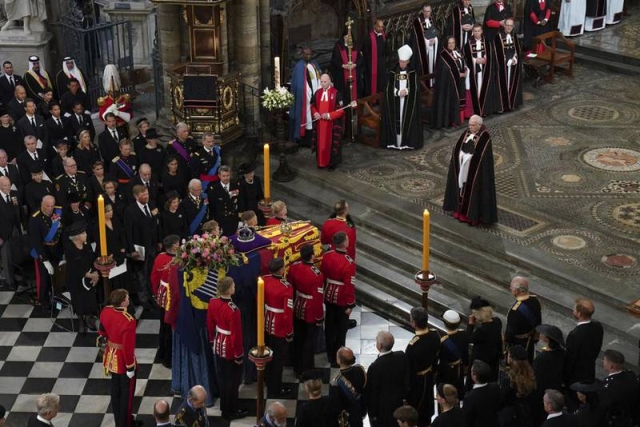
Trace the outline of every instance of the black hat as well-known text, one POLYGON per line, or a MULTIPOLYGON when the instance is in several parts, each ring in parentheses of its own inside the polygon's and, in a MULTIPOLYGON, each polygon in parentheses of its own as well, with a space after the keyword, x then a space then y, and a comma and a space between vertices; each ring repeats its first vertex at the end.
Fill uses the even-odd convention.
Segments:
POLYGON ((255 171, 255 170, 257 166, 255 161, 251 162, 242 163, 239 167, 238 172, 239 175, 249 174, 248 173, 255 171))
POLYGON ((85 221, 77 221, 79 222, 75 222, 66 229, 69 237, 73 237, 79 235, 84 232, 86 231, 87 225, 85 221))
POLYGON ((479 296, 472 298, 470 305, 470 309, 472 310, 476 310, 485 307, 489 307, 490 303, 485 299, 479 296))
POLYGON ((175 198, 179 198, 179 195, 177 191, 175 190, 171 190, 165 194, 165 197, 167 201, 171 200, 175 198))
POLYGON ((0 117, 4 116, 5 115, 9 115, 9 113, 8 109, 4 108, 5 107, 0 107, 0 117))
POLYGON ((309 370, 302 373, 301 378, 302 381, 317 380, 321 380, 323 377, 323 373, 321 370, 317 369, 311 369, 313 370, 309 370))
POLYGON ((600 391, 604 388, 600 383, 580 382, 576 382, 570 385, 570 389, 577 392, 585 393, 595 393, 600 391))
POLYGON ((66 139, 57 139, 54 144, 55 144, 56 148, 57 147, 62 144, 64 144, 69 145, 69 141, 66 139))
POLYGON ((146 117, 143 117, 135 121, 136 124, 136 127, 138 127, 144 122, 150 123, 146 117))
POLYGON ((156 139, 162 136, 163 135, 158 134, 156 129, 154 128, 148 128, 145 137, 147 139, 156 139))
POLYGON ((562 331, 558 327, 551 325, 546 324, 542 324, 535 327, 537 332, 546 336, 550 339, 554 341, 558 344, 564 348, 565 344, 562 331))
POLYGON ((43 168, 42 167, 37 161, 36 163, 32 163, 29 167, 29 170, 31 174, 38 174, 43 172, 43 168))
POLYGON ((521 361, 528 360, 528 355, 527 351, 524 347, 517 345, 515 346, 514 346, 509 349, 509 353, 512 360, 519 360, 521 361))
POLYGON ((81 199, 79 194, 75 192, 72 192, 67 195, 67 201, 69 204, 73 203, 77 203, 81 202, 81 199))

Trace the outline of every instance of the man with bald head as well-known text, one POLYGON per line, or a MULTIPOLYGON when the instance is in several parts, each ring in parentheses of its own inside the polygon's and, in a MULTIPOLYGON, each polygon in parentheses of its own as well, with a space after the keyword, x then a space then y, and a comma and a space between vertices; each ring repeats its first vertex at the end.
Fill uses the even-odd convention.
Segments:
POLYGON ((159 399, 154 403, 153 414, 156 421, 156 427, 171 427, 172 425, 170 421, 170 405, 165 399, 159 399))
POLYGON ((264 415, 258 424, 259 426, 270 427, 286 427, 287 423, 287 411, 285 406, 281 402, 275 401, 269 405, 264 415))
POLYGON ((175 426, 190 427, 208 427, 209 423, 206 411, 205 403, 208 395, 204 387, 200 385, 196 385, 189 390, 187 397, 180 406, 175 416, 174 422, 175 426))
POLYGON ((482 116, 474 115, 469 119, 468 128, 459 138, 452 151, 448 174, 443 207, 445 211, 452 212, 454 218, 476 227, 479 223, 489 224, 496 223, 498 219, 494 172, 494 166, 491 135, 483 124, 482 116))
POLYGON ((20 213, 20 209, 17 196, 17 191, 11 191, 11 181, 8 177, 0 176, 0 218, 3 218, 0 222, 0 252, 2 272, 2 278, 6 284, 12 287, 14 286, 14 276, 12 260, 11 242, 13 238, 19 236, 20 222, 21 224, 20 213))
POLYGON ((379 353, 378 357, 370 366, 367 372, 367 383, 365 389, 365 393, 369 418, 372 427, 383 426, 392 426, 397 424, 393 416, 395 409, 401 406, 408 395, 409 387, 409 365, 405 353, 401 351, 392 351, 395 340, 392 334, 387 331, 380 331, 376 338, 376 347, 379 353))
POLYGON ((128 205, 135 202, 132 189, 136 185, 144 185, 148 190, 150 203, 156 206, 160 206, 159 188, 159 184, 152 171, 152 167, 146 163, 142 163, 138 170, 138 174, 133 177, 129 183, 129 187, 125 194, 128 205))
POLYGON ((514 346, 521 346, 527 350, 529 362, 533 364, 533 358, 537 336, 535 330, 536 326, 541 325, 541 306, 537 297, 529 293, 529 282, 527 278, 521 276, 517 276, 512 279, 510 286, 510 291, 516 300, 507 314, 507 319, 504 340, 507 348, 514 346))
POLYGON ((21 85, 17 85, 13 93, 13 97, 5 105, 7 106, 10 115, 13 119, 14 123, 26 115, 25 106, 25 100, 27 96, 26 89, 21 85))
MULTIPOLYGON (((573 315, 577 322, 576 327, 568 333, 566 340, 566 349, 563 378, 565 384, 572 384, 576 382, 587 382, 592 383, 595 379, 595 362, 601 350, 603 342, 603 327, 601 323, 592 319, 595 309, 593 302, 589 299, 580 297, 576 299, 574 305, 573 315)), ((577 404, 575 397, 569 400, 568 404, 577 404)))
POLYGON ((40 210, 33 213, 29 220, 28 234, 30 239, 31 250, 30 254, 35 260, 37 270, 36 279, 37 296, 41 305, 45 310, 49 309, 50 294, 51 288, 51 277, 55 273, 54 266, 58 265, 63 252, 60 237, 62 234, 61 211, 60 207, 55 207, 55 197, 48 195, 42 199, 40 210))
POLYGON ((360 364, 356 364, 356 359, 352 349, 345 347, 340 347, 337 352, 337 361, 340 368, 340 372, 331 383, 329 393, 330 397, 337 403, 339 412, 345 410, 348 414, 348 422, 351 427, 361 427, 363 424, 363 419, 366 414, 363 410, 364 404, 364 390, 367 379, 365 370, 360 364))
POLYGON ((343 116, 345 110, 341 110, 343 103, 342 94, 337 91, 332 85, 331 79, 328 74, 323 74, 320 79, 321 88, 316 91, 310 106, 314 121, 313 130, 312 150, 316 151, 316 159, 318 168, 327 168, 331 171, 335 170, 336 166, 341 162, 341 143, 343 132, 343 116))

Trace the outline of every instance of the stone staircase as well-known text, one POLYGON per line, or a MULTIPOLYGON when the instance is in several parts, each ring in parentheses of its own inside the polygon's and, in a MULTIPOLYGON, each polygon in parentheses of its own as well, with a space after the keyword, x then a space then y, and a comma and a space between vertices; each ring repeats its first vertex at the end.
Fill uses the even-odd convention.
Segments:
MULTIPOLYGON (((602 286, 594 276, 543 253, 532 250, 488 232, 462 224, 445 215, 431 212, 431 269, 437 276, 441 285, 432 287, 429 294, 429 309, 434 326, 440 326, 439 318, 446 309, 454 309, 466 318, 470 299, 480 294, 491 302, 496 312, 503 320, 513 301, 508 289, 511 278, 517 274, 528 276, 532 292, 540 297, 543 308, 543 322, 558 325, 566 335, 575 325, 572 315, 573 301, 578 295, 592 298, 596 305, 595 318, 603 323, 605 330, 604 348, 615 348, 623 352, 631 368, 638 369, 638 339, 640 335, 640 323, 624 310, 624 305, 638 295, 634 287, 622 286, 614 292, 611 286, 602 286)), ((351 179, 339 172, 332 173, 317 169, 310 158, 299 153, 289 159, 299 176, 290 183, 272 183, 274 199, 283 199, 287 204, 290 218, 310 220, 319 227, 332 211, 333 202, 346 198, 357 225, 357 297, 359 302, 407 326, 411 307, 420 305, 421 293, 413 278, 421 265, 422 207, 351 179)))

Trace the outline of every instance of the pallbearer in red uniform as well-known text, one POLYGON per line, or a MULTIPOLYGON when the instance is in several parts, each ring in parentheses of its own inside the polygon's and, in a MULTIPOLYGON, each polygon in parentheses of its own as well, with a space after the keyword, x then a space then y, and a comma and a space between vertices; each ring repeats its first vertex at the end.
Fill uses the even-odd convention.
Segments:
POLYGON ((347 249, 347 254, 355 261, 356 249, 355 250, 356 241, 356 226, 349 214, 349 204, 344 200, 340 200, 334 204, 334 214, 324 222, 321 233, 321 243, 324 245, 330 245, 332 250, 337 249, 333 243, 333 236, 338 232, 343 232, 347 234, 349 243, 347 249))
POLYGON ((266 380, 269 398, 281 397, 290 393, 291 389, 282 387, 282 375, 287 346, 293 339, 293 287, 283 277, 285 264, 283 258, 273 258, 269 264, 270 274, 263 277, 265 289, 264 295, 265 307, 265 327, 267 334, 267 344, 273 352, 273 360, 267 365, 266 380))
POLYGON ((217 289, 219 298, 213 298, 209 301, 207 313, 207 324, 209 339, 212 344, 217 367, 216 372, 221 394, 220 406, 223 418, 228 419, 244 418, 246 411, 238 409, 238 390, 243 360, 243 344, 241 314, 239 309, 234 303, 231 298, 235 291, 235 283, 231 277, 225 277, 218 282, 217 289))
POLYGON ((132 412, 133 399, 136 383, 135 376, 137 364, 135 356, 136 332, 136 320, 126 311, 129 304, 129 293, 123 289, 118 289, 111 292, 109 299, 110 304, 103 309, 100 315, 99 341, 106 341, 106 345, 103 358, 104 373, 111 376, 111 401, 116 427, 130 427, 138 424, 133 421, 132 412))
POLYGON ((346 335, 348 329, 349 317, 355 305, 355 289, 354 282, 356 271, 356 265, 354 261, 346 252, 349 245, 349 239, 345 232, 338 232, 332 237, 336 250, 330 251, 323 256, 322 271, 325 277, 325 291, 326 321, 325 330, 326 348, 328 359, 332 367, 337 367, 336 356, 338 349, 345 345, 346 335))
POLYGON ((343 120, 344 110, 338 109, 343 107, 342 96, 331 84, 331 79, 329 75, 323 74, 320 79, 321 88, 317 90, 312 99, 311 106, 311 110, 314 121, 314 129, 312 150, 315 149, 316 153, 317 167, 322 168, 329 167, 329 170, 334 170, 341 161, 341 141, 343 133, 343 120))
POLYGON ((112 64, 108 64, 105 68, 103 76, 103 88, 108 95, 98 99, 99 113, 99 118, 104 122, 106 113, 112 112, 116 117, 116 124, 119 132, 123 132, 126 137, 129 138, 129 129, 128 124, 133 115, 130 94, 120 94, 121 83, 118 69, 112 64))
POLYGON ((287 279, 295 291, 294 314, 294 329, 295 339, 293 344, 294 358, 294 370, 297 375, 314 368, 314 347, 317 330, 324 320, 323 299, 324 277, 320 270, 313 263, 313 256, 314 252, 313 245, 306 243, 300 248, 300 260, 290 266, 287 279))

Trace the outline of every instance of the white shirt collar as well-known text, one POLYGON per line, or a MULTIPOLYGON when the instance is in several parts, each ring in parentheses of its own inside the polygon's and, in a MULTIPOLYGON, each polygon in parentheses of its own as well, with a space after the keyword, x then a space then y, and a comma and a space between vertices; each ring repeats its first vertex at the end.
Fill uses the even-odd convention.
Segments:
POLYGON ((390 350, 388 351, 380 352, 378 356, 379 357, 392 353, 392 351, 390 350))
POLYGON ((37 419, 42 422, 48 425, 51 425, 51 421, 45 419, 39 415, 37 415, 37 419))
POLYGON ((7 196, 11 197, 10 196, 10 194, 6 194, 0 190, 0 194, 3 200, 6 201, 7 196))
POLYGON ((615 375, 616 375, 622 372, 622 370, 619 371, 613 372, 612 372, 607 375, 607 377, 609 377, 615 375))
POLYGON ((591 320, 586 320, 588 321, 582 321, 577 323, 578 326, 586 324, 591 323, 591 320))
POLYGON ((489 383, 486 383, 482 384, 475 384, 473 385, 473 389, 481 388, 487 386, 488 384, 489 383))
POLYGON ((553 413, 548 415, 547 418, 547 420, 558 417, 563 415, 563 413, 561 412, 556 412, 558 413, 553 413))
POLYGON ((145 207, 146 205, 148 209, 148 204, 142 204, 137 201, 136 202, 142 212, 146 214, 145 211, 145 207))

